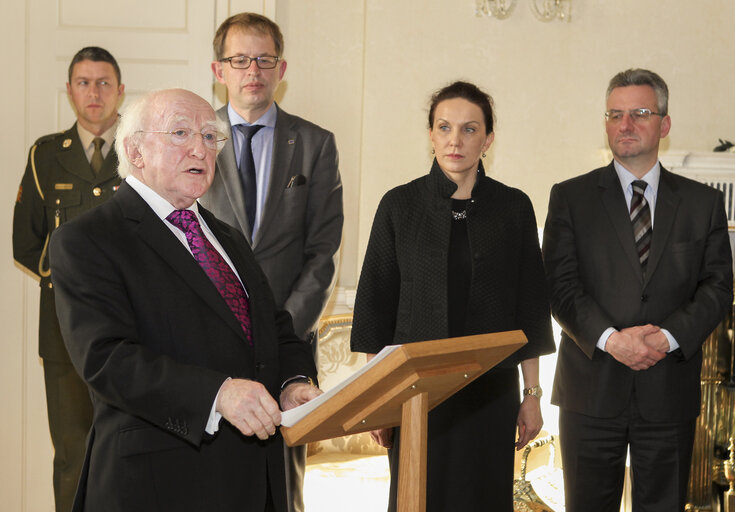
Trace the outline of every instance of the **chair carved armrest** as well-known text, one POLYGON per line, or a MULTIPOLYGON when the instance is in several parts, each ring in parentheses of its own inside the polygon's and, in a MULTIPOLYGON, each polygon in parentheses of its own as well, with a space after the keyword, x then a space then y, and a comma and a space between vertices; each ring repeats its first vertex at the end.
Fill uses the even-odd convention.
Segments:
POLYGON ((521 471, 520 478, 514 480, 513 489, 513 507, 514 512, 554 512, 554 510, 541 499, 533 488, 531 482, 526 479, 526 474, 528 457, 532 450, 548 444, 550 448, 549 465, 553 467, 555 454, 554 443, 555 439, 553 434, 545 437, 534 440, 525 447, 521 461, 521 471))

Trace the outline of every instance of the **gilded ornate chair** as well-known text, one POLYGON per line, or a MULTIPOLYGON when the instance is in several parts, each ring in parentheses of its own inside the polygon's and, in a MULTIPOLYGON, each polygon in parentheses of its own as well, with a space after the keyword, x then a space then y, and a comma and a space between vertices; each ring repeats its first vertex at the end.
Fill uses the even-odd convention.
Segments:
MULTIPOLYGON (((307 464, 304 491, 306 510, 324 512, 345 510, 345 504, 349 502, 349 509, 354 512, 363 511, 386 510, 389 485, 389 474, 386 450, 373 441, 367 432, 309 444, 307 451, 307 464)), ((352 323, 352 314, 324 316, 319 325, 317 355, 319 384, 322 389, 328 390, 356 371, 366 363, 366 354, 351 352, 349 342, 352 323)))

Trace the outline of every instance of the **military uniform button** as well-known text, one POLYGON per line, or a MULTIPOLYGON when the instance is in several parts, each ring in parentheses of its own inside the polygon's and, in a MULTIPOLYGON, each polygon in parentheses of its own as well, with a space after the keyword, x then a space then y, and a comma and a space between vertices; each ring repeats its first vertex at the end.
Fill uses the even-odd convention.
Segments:
POLYGON ((50 281, 47 285, 48 288, 52 289, 53 287, 53 283, 51 282, 50 281))
POLYGON ((92 191, 92 192, 95 197, 99 197, 101 195, 102 191, 100 187, 95 187, 92 191))

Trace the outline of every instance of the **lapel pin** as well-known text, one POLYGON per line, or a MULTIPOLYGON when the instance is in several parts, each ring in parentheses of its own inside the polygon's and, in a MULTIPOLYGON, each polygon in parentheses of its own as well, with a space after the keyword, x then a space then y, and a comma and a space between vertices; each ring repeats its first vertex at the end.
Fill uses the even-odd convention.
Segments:
POLYGON ((295 139, 289 139, 288 142, 289 145, 291 145, 295 144, 295 139))
POLYGON ((64 140, 62 144, 63 148, 67 148, 72 144, 72 140, 68 138, 64 140))

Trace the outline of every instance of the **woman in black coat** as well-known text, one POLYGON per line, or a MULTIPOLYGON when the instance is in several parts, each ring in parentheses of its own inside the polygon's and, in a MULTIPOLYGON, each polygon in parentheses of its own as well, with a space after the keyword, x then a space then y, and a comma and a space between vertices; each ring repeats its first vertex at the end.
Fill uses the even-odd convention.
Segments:
MULTIPOLYGON (((518 329, 524 330, 528 344, 430 412, 427 471, 427 511, 475 511, 512 512, 513 448, 522 449, 542 428, 537 357, 555 351, 535 216, 529 197, 486 176, 480 158, 494 140, 492 99, 473 84, 458 81, 433 94, 429 114, 430 139, 436 156, 429 174, 392 190, 383 197, 375 217, 357 291, 351 342, 353 351, 375 354, 387 345, 518 329), (517 364, 521 365, 525 389, 521 403, 517 364)), ((392 479, 389 510, 395 510, 399 452, 397 428, 372 432, 375 440, 389 449, 392 479)))

